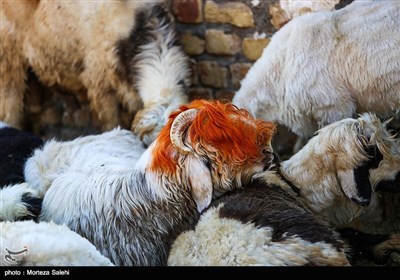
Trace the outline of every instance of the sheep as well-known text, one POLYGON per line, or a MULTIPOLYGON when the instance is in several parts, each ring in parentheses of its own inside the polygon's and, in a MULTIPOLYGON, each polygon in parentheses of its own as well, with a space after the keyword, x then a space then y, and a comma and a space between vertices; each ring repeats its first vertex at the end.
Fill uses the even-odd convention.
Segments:
MULTIPOLYGON (((363 211, 371 199, 373 181, 368 181, 368 172, 374 170, 382 171, 388 168, 383 162, 390 161, 400 155, 391 153, 395 140, 375 115, 365 114, 356 120, 348 118, 329 125, 323 128, 295 155, 263 173, 256 174, 252 182, 241 189, 225 194, 215 201, 202 213, 198 223, 192 229, 181 233, 172 245, 167 265, 350 265, 348 257, 352 251, 336 230, 345 226, 363 211)), ((387 248, 400 247, 400 237, 395 234, 386 238, 382 245, 379 239, 378 253, 384 253, 387 248)))
POLYGON ((392 179, 394 172, 400 172, 400 147, 397 140, 386 128, 387 122, 383 123, 375 114, 364 113, 357 119, 347 118, 331 124, 319 130, 317 135, 310 139, 308 143, 288 160, 281 162, 280 172, 300 190, 302 203, 310 207, 311 211, 334 227, 343 227, 351 224, 355 217, 360 216, 374 198, 373 194, 375 186, 380 182, 392 179))
POLYGON ((262 56, 255 62, 241 82, 241 86, 231 101, 239 107, 245 108, 258 118, 277 122, 287 127, 294 133, 300 137, 293 150, 298 151, 305 141, 311 137, 317 129, 344 118, 353 117, 356 113, 371 112, 378 114, 382 118, 389 118, 400 110, 400 34, 400 1, 375 1, 371 2, 357 1, 341 9, 333 11, 310 13, 296 17, 273 35, 269 44, 264 50, 262 56))
POLYGON ((103 129, 107 131, 121 124, 120 113, 120 103, 128 111, 132 121, 131 129, 142 138, 146 144, 150 144, 166 122, 170 113, 188 101, 184 90, 189 84, 189 65, 188 59, 176 42, 173 19, 168 10, 164 0, 138 1, 109 0, 105 1, 38 1, 25 0, 14 2, 2 2, 0 34, 2 39, 0 66, 2 74, 0 78, 0 119, 18 128, 22 127, 24 119, 23 113, 25 84, 28 69, 32 69, 34 73, 45 86, 55 87, 77 94, 87 94, 91 107, 97 115, 103 129))
POLYGON ((303 14, 311 12, 324 11, 329 11, 334 9, 336 5, 341 1, 339 0, 328 0, 324 1, 318 0, 320 1, 310 0, 303 1, 293 0, 280 0, 279 3, 281 7, 286 13, 289 19, 299 16, 303 14))
POLYGON ((340 238, 339 234, 325 224, 320 222, 291 195, 278 186, 274 185, 268 185, 263 181, 255 179, 243 189, 224 195, 212 204, 202 215, 194 230, 187 231, 178 236, 171 249, 167 265, 214 266, 231 266, 268 265, 274 266, 315 265, 330 265, 339 266, 350 265, 346 256, 347 246, 340 238))
POLYGON ((109 132, 93 136, 87 136, 68 142, 51 141, 35 151, 34 155, 26 162, 25 173, 25 182, 43 198, 43 203, 40 221, 52 221, 58 224, 65 224, 71 229, 89 240, 104 256, 109 258, 116 265, 166 265, 169 248, 176 236, 199 218, 199 213, 210 204, 212 200, 229 190, 239 188, 249 182, 253 175, 265 171, 271 164, 273 158, 271 140, 276 128, 273 123, 255 119, 246 111, 231 104, 218 101, 195 100, 172 113, 168 122, 155 141, 145 150, 135 151, 135 145, 142 144, 136 135, 122 129, 115 129, 109 132))
POLYGON ((34 150, 43 144, 42 139, 32 133, 24 132, 12 127, 4 122, 0 122, 0 158, 3 158, 0 162, 0 221, 5 220, 13 221, 16 219, 35 219, 40 212, 41 204, 41 199, 37 198, 37 193, 29 188, 24 182, 24 165, 28 157, 32 155, 34 150), (19 183, 19 185, 13 187, 11 186, 19 183))
POLYGON ((16 222, 0 222, 1 236, 0 248, 1 256, 0 265, 3 266, 114 266, 109 259, 101 255, 97 249, 87 240, 69 229, 64 225, 60 225, 50 222, 36 223, 32 221, 20 221, 16 222))
POLYGON ((269 10, 272 17, 271 20, 272 25, 277 29, 279 29, 293 18, 302 15, 306 13, 320 11, 329 11, 334 9, 339 4, 340 0, 328 0, 324 1, 318 0, 304 0, 300 1, 296 0, 280 0, 279 3, 270 6, 269 10))

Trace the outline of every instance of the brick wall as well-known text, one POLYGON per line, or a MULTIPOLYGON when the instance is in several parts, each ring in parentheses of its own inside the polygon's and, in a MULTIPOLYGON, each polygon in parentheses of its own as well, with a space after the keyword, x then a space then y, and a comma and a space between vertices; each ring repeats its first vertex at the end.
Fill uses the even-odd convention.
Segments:
POLYGON ((200 98, 213 99, 231 99, 240 86, 240 82, 254 62, 260 57, 264 48, 268 45, 270 38, 276 30, 271 23, 270 6, 279 1, 251 0, 238 0, 234 1, 218 0, 169 0, 176 22, 177 29, 183 49, 192 59, 192 85, 188 92, 190 99, 200 98))

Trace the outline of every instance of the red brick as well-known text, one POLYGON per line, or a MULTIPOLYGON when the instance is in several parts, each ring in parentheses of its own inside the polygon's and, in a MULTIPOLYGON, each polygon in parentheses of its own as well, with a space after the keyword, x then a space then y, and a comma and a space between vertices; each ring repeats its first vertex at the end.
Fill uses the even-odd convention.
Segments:
POLYGON ((202 6, 202 0, 174 0, 173 3, 173 12, 177 20, 184 23, 200 23, 203 21, 202 6))

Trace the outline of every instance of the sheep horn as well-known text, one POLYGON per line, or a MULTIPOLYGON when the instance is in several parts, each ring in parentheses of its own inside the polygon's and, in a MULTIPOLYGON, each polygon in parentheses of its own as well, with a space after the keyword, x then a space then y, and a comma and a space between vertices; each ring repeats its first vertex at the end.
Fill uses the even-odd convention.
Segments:
POLYGON ((184 154, 189 154, 192 150, 188 147, 184 145, 182 137, 184 132, 186 128, 187 129, 192 122, 197 113, 197 109, 189 109, 179 114, 174 120, 171 127, 170 133, 170 137, 172 145, 181 153, 184 154))
POLYGON ((388 126, 389 123, 393 121, 394 117, 392 117, 390 118, 385 121, 384 120, 384 125, 385 127, 388 126))

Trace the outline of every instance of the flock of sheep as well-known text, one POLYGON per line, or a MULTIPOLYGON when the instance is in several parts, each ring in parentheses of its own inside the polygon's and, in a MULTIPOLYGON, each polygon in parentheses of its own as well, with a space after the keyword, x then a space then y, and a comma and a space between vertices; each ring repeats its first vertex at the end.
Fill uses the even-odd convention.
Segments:
POLYGON ((354 254, 361 253, 381 262, 400 247, 400 234, 377 235, 359 231, 350 224, 378 200, 376 193, 380 190, 400 191, 400 139, 388 125, 398 126, 400 110, 400 1, 357 1, 339 10, 310 13, 296 17, 279 30, 243 80, 231 103, 208 100, 188 101, 185 90, 189 84, 188 59, 177 43, 172 18, 163 0, 80 2, 26 0, 13 3, 2 2, 0 105, 0 188, 1 265, 58 265, 177 266, 320 265, 351 266, 354 254), (28 69, 32 69, 44 84, 62 86, 73 92, 85 92, 104 129, 104 133, 80 137, 70 141, 49 140, 44 142, 38 137, 22 130, 25 82, 28 69), (270 144, 277 130, 276 123, 284 125, 299 136, 292 157, 281 162, 270 144), (120 104, 131 113, 132 130, 120 128, 120 104))

